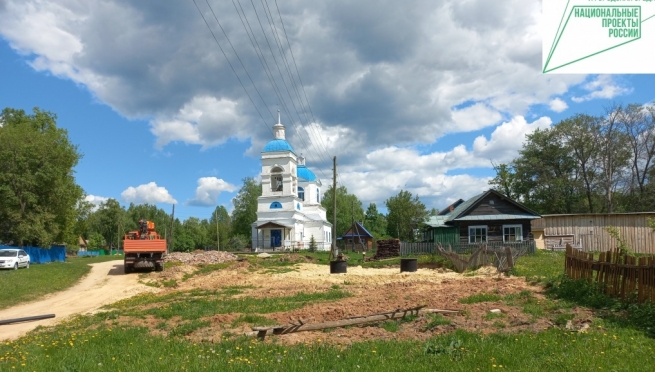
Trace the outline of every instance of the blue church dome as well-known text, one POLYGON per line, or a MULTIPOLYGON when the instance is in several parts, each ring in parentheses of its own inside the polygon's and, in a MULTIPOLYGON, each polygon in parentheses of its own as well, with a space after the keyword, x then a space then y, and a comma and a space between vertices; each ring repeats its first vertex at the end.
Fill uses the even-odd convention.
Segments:
POLYGON ((297 176, 299 179, 303 179, 307 181, 316 181, 316 175, 304 165, 298 165, 297 170, 297 176))
POLYGON ((280 139, 275 139, 267 143, 262 152, 267 152, 286 151, 290 151, 295 153, 292 147, 286 140, 280 139))

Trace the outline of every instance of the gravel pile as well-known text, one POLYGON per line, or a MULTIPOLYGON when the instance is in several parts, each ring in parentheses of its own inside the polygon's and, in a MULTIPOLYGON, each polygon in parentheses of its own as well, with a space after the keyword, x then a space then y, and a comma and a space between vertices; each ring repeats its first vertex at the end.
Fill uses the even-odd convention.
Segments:
POLYGON ((197 265, 214 264, 226 262, 236 261, 238 257, 232 253, 220 251, 204 251, 202 252, 194 252, 190 253, 182 252, 175 252, 167 254, 163 259, 167 262, 172 261, 190 265, 197 265))

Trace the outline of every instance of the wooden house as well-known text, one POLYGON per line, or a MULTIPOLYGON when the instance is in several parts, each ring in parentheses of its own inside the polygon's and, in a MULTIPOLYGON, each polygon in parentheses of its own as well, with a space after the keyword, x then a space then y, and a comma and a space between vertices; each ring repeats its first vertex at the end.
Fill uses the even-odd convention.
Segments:
POLYGON ((512 244, 529 242, 533 244, 531 225, 531 220, 540 219, 540 215, 517 202, 496 191, 491 189, 465 201, 460 200, 440 212, 438 216, 433 216, 426 222, 423 233, 424 241, 437 243, 462 245, 486 243, 492 245, 512 244))
POLYGON ((564 250, 566 243, 585 251, 606 251, 617 247, 617 241, 606 231, 610 227, 615 227, 619 232, 621 237, 635 253, 648 254, 655 254, 655 233, 649 226, 648 219, 655 219, 655 212, 637 212, 633 213, 555 214, 543 215, 541 219, 531 221, 537 248, 553 250, 564 250))
POLYGON ((373 235, 359 222, 354 222, 344 235, 338 239, 341 243, 341 248, 347 250, 349 249, 355 251, 367 251, 372 249, 373 243, 373 235))

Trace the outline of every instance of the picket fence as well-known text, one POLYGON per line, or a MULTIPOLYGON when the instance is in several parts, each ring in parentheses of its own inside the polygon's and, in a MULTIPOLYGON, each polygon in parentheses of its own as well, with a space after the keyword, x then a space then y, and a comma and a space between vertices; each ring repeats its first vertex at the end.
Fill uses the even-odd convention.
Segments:
POLYGON ((625 254, 616 249, 600 253, 598 260, 594 259, 593 253, 587 253, 567 245, 565 260, 565 274, 571 279, 582 279, 598 283, 601 290, 609 296, 625 299, 631 299, 636 295, 636 300, 641 303, 649 301, 655 301, 655 257, 636 257, 625 254))

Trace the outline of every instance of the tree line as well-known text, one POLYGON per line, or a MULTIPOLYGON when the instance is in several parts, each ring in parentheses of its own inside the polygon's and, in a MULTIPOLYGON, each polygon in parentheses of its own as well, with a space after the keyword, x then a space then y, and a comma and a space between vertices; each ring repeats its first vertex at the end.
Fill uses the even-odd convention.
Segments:
POLYGON ((655 184, 651 181, 655 175, 655 106, 632 104, 626 105, 612 104, 600 115, 576 114, 559 122, 550 128, 537 130, 528 136, 517 158, 508 163, 493 165, 497 175, 488 183, 495 189, 542 214, 642 212, 655 210, 655 184))
MULTIPOLYGON (((5 108, 0 116, 0 243, 22 246, 39 246, 48 247, 54 244, 65 244, 71 247, 78 247, 80 237, 86 240, 89 248, 114 247, 120 244, 125 233, 138 229, 138 220, 145 219, 154 222, 157 233, 166 238, 174 236, 170 249, 176 251, 215 248, 234 250, 249 246, 251 237, 251 225, 256 219, 257 199, 262 193, 261 185, 253 178, 244 178, 242 186, 233 200, 234 207, 231 215, 224 206, 217 206, 209 219, 188 218, 183 221, 155 205, 144 204, 123 206, 115 199, 109 199, 96 206, 85 200, 84 190, 75 182, 74 168, 82 157, 77 146, 71 143, 66 130, 57 126, 55 114, 35 108, 31 114, 21 110, 5 108)), ((430 213, 418 197, 404 190, 386 200, 387 214, 380 213, 375 203, 370 203, 365 212, 361 201, 343 186, 336 189, 337 207, 336 237, 343 235, 355 221, 361 222, 375 238, 399 238, 403 240, 416 240, 417 230, 430 213)), ((330 186, 324 194, 322 204, 328 212, 328 221, 333 223, 332 207, 335 194, 330 186)))

